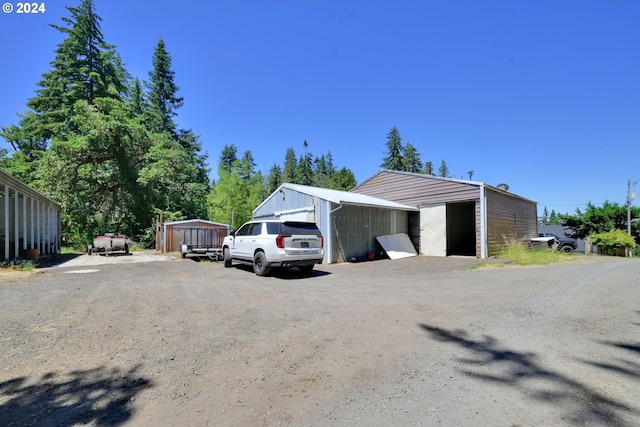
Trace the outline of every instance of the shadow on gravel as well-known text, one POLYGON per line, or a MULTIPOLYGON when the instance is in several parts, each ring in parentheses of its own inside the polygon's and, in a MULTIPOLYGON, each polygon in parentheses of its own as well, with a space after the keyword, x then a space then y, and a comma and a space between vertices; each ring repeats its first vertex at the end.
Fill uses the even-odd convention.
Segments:
POLYGON ((458 360, 469 368, 461 370, 463 374, 476 379, 497 383, 507 386, 536 400, 555 405, 567 414, 563 419, 575 425, 603 425, 619 427, 629 425, 621 418, 621 414, 632 415, 640 414, 638 410, 614 399, 598 393, 590 387, 560 373, 549 370, 542 366, 536 353, 528 353, 513 351, 500 347, 499 342, 490 336, 484 336, 482 340, 472 340, 464 330, 450 331, 421 323, 421 327, 439 341, 453 344, 470 351, 472 357, 458 360))
POLYGON ((134 411, 131 405, 134 397, 143 390, 152 386, 152 382, 136 374, 138 366, 126 371, 102 367, 84 371, 75 371, 65 374, 50 372, 34 382, 22 376, 0 383, 0 418, 3 426, 41 425, 60 426, 85 425, 110 426, 119 425, 129 420, 134 411))
POLYGON ((60 254, 62 255, 57 255, 46 258, 40 258, 36 264, 36 268, 46 268, 55 267, 76 258, 82 254, 60 254))
MULTIPOLYGON (((630 378, 640 380, 640 363, 639 363, 619 358, 613 363, 594 362, 582 359, 578 359, 580 362, 599 368, 630 377, 630 378)), ((630 351, 631 352, 640 354, 640 345, 618 342, 603 341, 601 344, 630 351)))
MULTIPOLYGON (((324 276, 332 274, 332 273, 315 269, 310 272, 312 273, 305 273, 301 272, 298 268, 273 268, 271 271, 270 276, 280 279, 287 280, 291 280, 306 279, 316 277, 324 276)), ((254 274, 252 266, 242 264, 234 265, 234 267, 240 270, 243 270, 249 273, 254 274)))

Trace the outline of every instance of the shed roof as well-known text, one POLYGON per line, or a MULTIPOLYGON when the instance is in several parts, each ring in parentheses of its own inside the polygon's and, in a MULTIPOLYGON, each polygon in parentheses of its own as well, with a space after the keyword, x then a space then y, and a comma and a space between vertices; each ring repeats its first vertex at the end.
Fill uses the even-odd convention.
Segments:
POLYGON ((384 208, 411 211, 417 211, 418 209, 414 207, 382 199, 361 194, 345 191, 288 183, 283 183, 280 187, 273 192, 269 197, 254 210, 255 213, 267 200, 277 193, 283 188, 289 189, 338 204, 343 204, 384 208))
POLYGON ((352 191, 357 191, 358 187, 362 186, 369 181, 382 174, 388 174, 405 175, 409 179, 419 179, 427 181, 440 181, 464 184, 474 187, 474 186, 479 188, 483 186, 490 189, 503 194, 520 199, 535 203, 537 202, 507 191, 501 189, 483 182, 460 179, 441 177, 419 173, 401 171, 386 169, 382 169, 375 174, 365 180, 357 186, 352 191))
POLYGON ((164 225, 185 225, 187 224, 196 222, 201 223, 205 223, 211 225, 215 225, 225 227, 229 227, 229 225, 210 221, 209 220, 199 219, 189 219, 185 220, 168 222, 165 222, 164 225))

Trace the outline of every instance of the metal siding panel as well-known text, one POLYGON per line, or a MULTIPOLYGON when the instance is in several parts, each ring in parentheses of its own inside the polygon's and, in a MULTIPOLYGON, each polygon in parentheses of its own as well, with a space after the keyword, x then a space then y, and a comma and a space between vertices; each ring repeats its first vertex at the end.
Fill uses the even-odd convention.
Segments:
POLYGON ((531 238, 537 235, 537 211, 535 202, 528 201, 497 192, 488 188, 487 191, 487 235, 488 255, 491 256, 496 254, 507 244, 531 238))

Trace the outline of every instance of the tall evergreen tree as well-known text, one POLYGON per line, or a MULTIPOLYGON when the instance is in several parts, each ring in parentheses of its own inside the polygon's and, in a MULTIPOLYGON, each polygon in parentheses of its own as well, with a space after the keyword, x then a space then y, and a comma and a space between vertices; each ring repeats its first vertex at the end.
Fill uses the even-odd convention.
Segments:
POLYGON ((345 167, 343 167, 333 175, 331 179, 331 186, 330 188, 339 190, 348 191, 354 188, 358 184, 352 171, 345 167))
POLYGON ((290 183, 296 183, 296 172, 298 167, 297 162, 295 151, 292 147, 289 147, 286 152, 285 156, 285 160, 283 174, 283 182, 290 183))
POLYGON ((139 79, 137 77, 133 82, 129 96, 127 102, 132 115, 139 118, 141 122, 145 122, 148 118, 149 110, 149 106, 146 94, 139 79))
POLYGON ((432 175, 433 177, 434 173, 434 166, 432 162, 433 161, 427 161, 424 166, 423 170, 421 171, 423 174, 432 175))
POLYGON ((295 176, 295 183, 306 185, 313 185, 314 181, 314 173, 312 161, 312 157, 311 153, 307 151, 308 147, 306 139, 303 144, 304 150, 304 155, 301 155, 297 165, 295 176))
POLYGON ((177 115, 176 110, 183 106, 184 99, 177 95, 179 88, 174 81, 175 75, 171 68, 172 61, 171 56, 167 50, 163 39, 160 39, 156 46, 152 60, 153 70, 149 73, 150 81, 149 85, 150 93, 149 97, 150 101, 152 118, 152 129, 157 132, 168 132, 174 136, 176 133, 176 125, 173 118, 177 115))
POLYGON ((279 165, 275 164, 271 167, 267 178, 268 184, 268 194, 270 194, 277 190, 282 183, 283 175, 282 169, 279 165))
POLYGON ((381 167, 392 170, 404 170, 404 163, 403 158, 404 154, 404 150, 399 132, 397 128, 393 127, 387 135, 387 140, 386 144, 387 150, 386 155, 383 160, 381 167))
POLYGON ((219 157, 219 170, 224 169, 230 171, 234 163, 237 159, 237 148, 234 143, 230 145, 225 145, 219 157))
POLYGON ((549 213, 546 206, 545 205, 542 216, 540 219, 540 225, 548 225, 549 223, 549 213))
POLYGON ((79 124, 72 120, 74 106, 77 101, 84 100, 90 105, 94 105, 97 98, 105 98, 122 99, 125 89, 124 73, 113 46, 105 42, 100 27, 101 18, 95 13, 93 0, 81 0, 79 7, 66 7, 72 17, 62 17, 64 24, 51 26, 67 36, 57 47, 50 71, 43 74, 35 96, 28 101, 29 111, 22 115, 18 126, 3 127, 2 136, 17 149, 35 159, 48 145, 53 137, 62 138, 69 133, 77 130, 79 124))
POLYGON ((416 148, 411 143, 407 143, 404 149, 403 166, 403 170, 408 172, 419 173, 422 167, 422 162, 419 154, 416 148))
POLYGON ((441 164, 438 171, 439 171, 439 176, 442 177, 449 177, 449 169, 445 160, 442 160, 441 164))

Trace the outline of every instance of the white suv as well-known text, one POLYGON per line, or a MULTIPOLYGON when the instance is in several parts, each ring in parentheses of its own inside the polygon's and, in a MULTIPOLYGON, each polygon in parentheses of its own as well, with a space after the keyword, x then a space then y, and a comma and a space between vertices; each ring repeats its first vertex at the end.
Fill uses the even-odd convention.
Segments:
POLYGON ((225 267, 231 267, 236 262, 252 265, 255 273, 260 276, 268 275, 272 267, 281 267, 285 268, 298 267, 304 274, 310 274, 315 264, 321 263, 323 259, 323 249, 324 239, 316 224, 311 222, 273 220, 249 221, 236 231, 225 237, 223 244, 223 255, 225 267))

